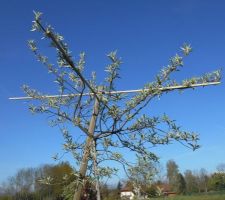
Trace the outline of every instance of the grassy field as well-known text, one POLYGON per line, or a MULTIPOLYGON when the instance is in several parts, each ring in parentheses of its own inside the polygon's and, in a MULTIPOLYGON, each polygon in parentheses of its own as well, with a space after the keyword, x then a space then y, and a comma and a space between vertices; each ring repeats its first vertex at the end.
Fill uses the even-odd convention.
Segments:
POLYGON ((151 198, 151 200, 225 200, 225 194, 207 194, 205 195, 199 195, 183 196, 170 197, 158 198, 151 198))

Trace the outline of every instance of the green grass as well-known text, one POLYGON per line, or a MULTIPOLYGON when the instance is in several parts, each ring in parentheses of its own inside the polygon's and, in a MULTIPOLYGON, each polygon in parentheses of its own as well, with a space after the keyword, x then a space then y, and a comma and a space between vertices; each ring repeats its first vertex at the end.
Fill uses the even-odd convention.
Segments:
POLYGON ((198 195, 182 196, 171 197, 157 198, 151 198, 151 200, 225 200, 225 194, 201 194, 203 195, 198 195))

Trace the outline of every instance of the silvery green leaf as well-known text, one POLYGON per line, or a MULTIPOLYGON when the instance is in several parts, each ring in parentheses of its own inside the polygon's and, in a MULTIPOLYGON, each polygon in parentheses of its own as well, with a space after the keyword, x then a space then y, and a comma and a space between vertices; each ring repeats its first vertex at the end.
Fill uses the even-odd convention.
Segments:
POLYGON ((33 12, 35 16, 35 20, 40 20, 40 18, 43 13, 34 11, 33 12))
POLYGON ((185 56, 189 55, 192 51, 192 48, 190 44, 184 44, 181 48, 182 51, 185 56))

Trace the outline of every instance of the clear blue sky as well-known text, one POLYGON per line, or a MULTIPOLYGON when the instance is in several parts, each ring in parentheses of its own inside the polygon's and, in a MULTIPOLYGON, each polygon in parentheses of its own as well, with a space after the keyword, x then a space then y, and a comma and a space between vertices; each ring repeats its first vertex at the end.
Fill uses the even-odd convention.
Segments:
MULTIPOLYGON (((54 153, 61 152, 62 138, 58 129, 49 127, 47 121, 47 116, 43 115, 32 116, 28 111, 26 102, 9 101, 8 97, 23 95, 21 86, 25 83, 44 92, 53 92, 54 85, 51 77, 40 63, 36 61, 33 55, 27 47, 27 40, 37 36, 30 31, 33 15, 32 11, 37 10, 44 13, 44 19, 51 24, 64 36, 75 56, 81 51, 85 51, 87 55, 87 72, 96 71, 99 79, 103 80, 103 70, 107 62, 106 54, 113 50, 117 49, 124 62, 121 69, 121 79, 118 84, 119 89, 133 89, 140 88, 143 84, 152 80, 161 67, 167 65, 169 58, 175 54, 180 46, 185 42, 191 43, 194 50, 186 62, 185 67, 177 76, 178 80, 203 74, 225 66, 225 0, 204 0, 200 1, 192 0, 116 0, 112 1, 106 0, 46 1, 20 0, 2 0, 0 11, 0 65, 1 69, 0 88, 0 182, 16 172, 19 168, 28 167, 35 167, 44 163, 53 163, 51 157, 54 153)), ((180 170, 205 168, 210 171, 215 170, 216 165, 225 161, 225 87, 223 83, 216 87, 200 88, 195 90, 185 91, 182 95, 175 92, 165 95, 158 101, 154 102, 149 112, 158 116, 165 112, 186 130, 192 130, 200 133, 202 148, 195 153, 179 145, 166 146, 154 149, 160 156, 163 164, 169 159, 173 159, 180 165, 180 170)))

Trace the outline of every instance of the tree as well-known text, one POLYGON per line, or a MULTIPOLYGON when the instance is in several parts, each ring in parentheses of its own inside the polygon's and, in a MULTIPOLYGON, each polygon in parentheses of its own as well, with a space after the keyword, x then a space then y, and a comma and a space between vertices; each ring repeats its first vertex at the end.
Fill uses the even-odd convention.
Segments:
POLYGON ((213 85, 218 84, 220 80, 220 70, 197 78, 192 78, 185 80, 179 84, 171 76, 174 72, 179 71, 183 64, 184 58, 189 55, 192 49, 190 45, 184 44, 181 49, 182 53, 176 55, 170 59, 169 65, 161 70, 157 75, 155 80, 146 84, 141 90, 120 91, 116 91, 115 82, 119 77, 119 69, 122 62, 115 52, 108 53, 110 63, 106 68, 107 75, 104 84, 97 85, 95 72, 90 79, 85 78, 83 72, 85 65, 85 54, 81 53, 78 61, 74 61, 70 51, 62 36, 55 32, 51 25, 44 26, 42 22, 40 12, 35 12, 35 19, 33 22, 32 31, 38 31, 42 33, 44 39, 50 40, 50 46, 56 50, 57 58, 56 64, 52 64, 47 57, 41 54, 34 40, 28 42, 30 48, 34 53, 38 60, 45 65, 50 73, 54 75, 55 81, 59 88, 59 95, 45 95, 27 86, 23 87, 28 99, 35 99, 29 109, 34 113, 46 113, 52 117, 51 124, 59 126, 63 134, 65 141, 64 148, 66 152, 71 152, 79 169, 77 173, 77 180, 74 191, 74 200, 79 200, 81 196, 83 184, 88 177, 93 177, 95 181, 98 199, 100 198, 99 185, 100 178, 104 176, 110 176, 118 170, 105 165, 105 160, 115 161, 123 165, 124 169, 132 165, 121 152, 121 148, 127 149, 147 161, 158 161, 158 156, 149 150, 152 146, 169 144, 173 140, 180 142, 194 150, 200 147, 197 143, 199 138, 197 134, 181 130, 180 126, 176 125, 175 121, 170 119, 167 115, 156 117, 143 114, 144 110, 152 100, 176 89, 180 90, 202 86, 213 85), (68 127, 77 126, 83 133, 72 134, 68 127))
POLYGON ((220 172, 225 172, 225 163, 220 163, 217 167, 217 171, 220 172))
POLYGON ((61 162, 60 164, 54 165, 45 164, 45 165, 35 168, 23 168, 17 171, 15 175, 8 178, 8 179, 3 185, 3 193, 11 199, 28 199, 26 200, 41 199, 51 198, 57 200, 62 199, 63 188, 71 182, 71 177, 73 174, 73 170, 69 164, 65 162, 61 162))
POLYGON ((157 173, 155 178, 155 182, 161 183, 166 182, 167 175, 164 167, 161 163, 157 163, 156 165, 157 173))
POLYGON ((50 196, 55 199, 61 199, 64 188, 64 187, 70 183, 73 175, 74 170, 72 168, 67 162, 62 162, 56 165, 45 165, 41 167, 36 170, 36 181, 35 188, 36 192, 40 194, 40 196, 50 196))
POLYGON ((101 188, 100 186, 101 190, 101 199, 107 199, 109 197, 110 191, 107 184, 105 183, 106 184, 101 184, 101 188))
POLYGON ((208 191, 208 182, 209 178, 206 170, 207 169, 201 168, 197 174, 196 173, 196 178, 199 192, 203 191, 206 192, 208 191))
POLYGON ((19 170, 15 176, 15 181, 17 192, 19 196, 23 196, 23 198, 27 198, 28 194, 33 191, 34 183, 35 179, 34 178, 34 169, 32 168, 26 168, 28 169, 23 169, 19 170))
POLYGON ((13 180, 15 180, 14 177, 10 177, 4 182, 3 182, 2 186, 3 194, 11 196, 15 195, 16 193, 15 181, 13 180))
POLYGON ((215 172, 217 173, 213 173, 210 178, 209 181, 209 183, 210 189, 215 190, 224 190, 225 188, 225 173, 215 172))
POLYGON ((207 192, 208 192, 208 183, 209 177, 207 172, 206 169, 202 168, 201 168, 199 172, 199 178, 200 184, 199 184, 202 191, 207 192))
POLYGON ((141 192, 145 192, 144 191, 152 182, 154 178, 157 173, 157 168, 156 170, 155 162, 147 162, 142 158, 138 157, 138 160, 136 165, 128 169, 129 175, 129 179, 132 183, 133 187, 138 199, 140 198, 141 192))
POLYGON ((182 174, 180 173, 178 173, 176 179, 177 184, 176 185, 176 190, 175 191, 179 194, 184 194, 186 190, 186 183, 184 178, 182 174))
POLYGON ((166 165, 167 169, 167 176, 170 188, 171 189, 179 194, 184 194, 186 190, 186 183, 184 178, 182 174, 180 173, 179 172, 179 168, 175 161, 171 160, 169 160, 166 165))
POLYGON ((170 160, 169 160, 166 165, 167 169, 167 176, 169 183, 170 186, 172 190, 176 191, 177 185, 177 179, 179 172, 178 165, 174 162, 176 161, 170 160))
POLYGON ((4 193, 11 196, 16 196, 16 198, 21 199, 27 199, 34 190, 35 178, 35 170, 32 168, 25 168, 18 170, 14 176, 9 177, 7 181, 4 185, 4 193))
POLYGON ((120 192, 122 188, 122 183, 119 181, 117 185, 117 190, 120 192))
POLYGON ((184 172, 184 176, 186 184, 186 192, 189 194, 195 192, 199 191, 198 190, 197 182, 196 177, 192 172, 191 170, 187 170, 184 172))

